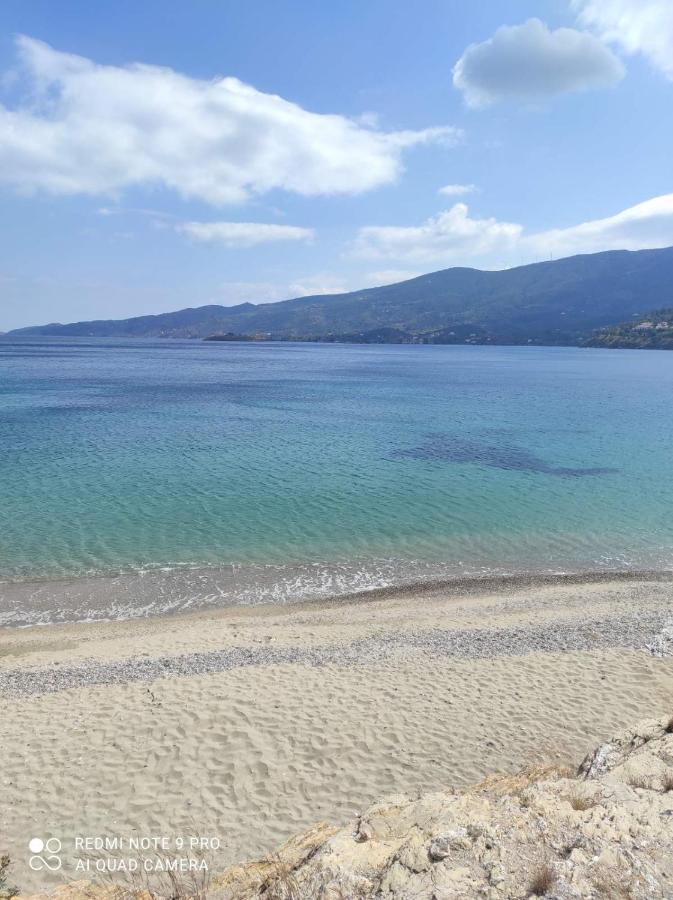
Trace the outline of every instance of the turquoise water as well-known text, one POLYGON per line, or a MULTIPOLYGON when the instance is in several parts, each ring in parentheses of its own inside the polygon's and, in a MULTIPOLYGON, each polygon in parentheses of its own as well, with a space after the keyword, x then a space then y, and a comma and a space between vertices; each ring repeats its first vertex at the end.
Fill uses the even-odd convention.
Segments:
POLYGON ((673 560, 673 412, 673 353, 540 348, 209 343, 186 341, 0 338, 0 578, 6 580, 157 571, 181 571, 183 596, 185 571, 230 573, 220 596, 236 601, 323 593, 421 578, 480 573, 672 566, 673 560))

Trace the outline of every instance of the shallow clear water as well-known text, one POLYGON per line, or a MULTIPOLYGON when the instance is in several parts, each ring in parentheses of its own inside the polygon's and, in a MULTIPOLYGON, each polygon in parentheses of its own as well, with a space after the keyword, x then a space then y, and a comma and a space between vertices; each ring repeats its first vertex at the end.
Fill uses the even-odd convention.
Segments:
POLYGON ((670 566, 673 561, 673 480, 671 476, 673 353, 540 348, 207 343, 192 341, 0 339, 0 577, 6 580, 184 567, 230 574, 224 594, 248 600, 325 593, 427 577, 484 572, 670 566))

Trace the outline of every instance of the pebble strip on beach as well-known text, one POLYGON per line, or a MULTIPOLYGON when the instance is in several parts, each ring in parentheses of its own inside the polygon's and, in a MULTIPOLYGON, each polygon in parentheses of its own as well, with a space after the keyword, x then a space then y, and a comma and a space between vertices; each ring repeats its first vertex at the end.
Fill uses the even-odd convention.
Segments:
POLYGON ((74 665, 55 664, 40 667, 0 670, 0 695, 18 698, 89 686, 153 681, 160 678, 197 676, 250 666, 273 666, 298 663, 310 666, 349 666, 373 664, 418 653, 464 659, 479 659, 503 656, 519 656, 534 652, 568 652, 615 648, 642 649, 645 653, 670 622, 670 610, 661 609, 586 620, 560 620, 538 625, 501 628, 459 629, 436 629, 363 638, 343 645, 328 644, 316 647, 231 647, 209 651, 151 658, 131 658, 109 662, 90 660, 74 665))

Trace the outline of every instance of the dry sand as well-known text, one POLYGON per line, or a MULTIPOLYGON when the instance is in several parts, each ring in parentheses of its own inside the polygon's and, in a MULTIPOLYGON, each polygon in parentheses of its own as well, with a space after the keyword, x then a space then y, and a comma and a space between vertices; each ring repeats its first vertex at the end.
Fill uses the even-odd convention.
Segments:
POLYGON ((210 855, 214 868, 267 852, 292 834, 323 818, 338 824, 383 795, 465 785, 494 770, 507 771, 541 760, 578 763, 587 750, 626 723, 670 710, 673 693, 673 657, 655 658, 644 647, 673 615, 673 581, 645 578, 489 583, 382 594, 328 603, 228 609, 180 617, 0 631, 0 850, 14 859, 13 879, 26 891, 77 876, 72 867, 74 837, 178 836, 195 834, 218 837, 223 847, 210 855), (29 869, 28 840, 56 836, 63 844, 63 869, 56 875, 29 869))

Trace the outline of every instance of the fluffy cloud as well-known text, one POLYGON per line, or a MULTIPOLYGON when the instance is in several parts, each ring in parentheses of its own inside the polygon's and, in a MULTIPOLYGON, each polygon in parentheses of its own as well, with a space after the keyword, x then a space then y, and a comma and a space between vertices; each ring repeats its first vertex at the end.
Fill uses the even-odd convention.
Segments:
POLYGON ((460 196, 474 193, 477 189, 474 184, 449 184, 439 188, 438 193, 445 196, 460 196))
POLYGON ((673 194, 667 194, 646 201, 629 208, 613 216, 584 223, 568 228, 551 230, 528 236, 522 240, 521 249, 531 254, 562 256, 616 249, 626 249, 633 250, 673 246, 673 194))
POLYGON ((25 97, 11 108, 0 104, 0 180, 23 190, 41 189, 58 194, 113 194, 133 185, 162 186, 215 205, 244 202, 249 196, 278 188, 304 195, 361 192, 395 180, 402 170, 402 152, 415 145, 440 142, 452 144, 460 138, 459 130, 446 126, 416 131, 381 132, 342 116, 313 113, 276 95, 266 94, 231 77, 207 81, 191 78, 167 68, 138 64, 123 67, 99 65, 85 58, 57 51, 46 44, 27 37, 17 38, 19 65, 14 83, 25 97))
POLYGON ((302 277, 290 283, 288 287, 288 292, 287 296, 292 297, 306 296, 343 293, 348 291, 354 289, 342 275, 336 275, 324 272, 313 275, 302 277))
POLYGON ((368 226, 360 229, 353 250, 357 257, 376 259, 392 259, 422 263, 440 260, 448 264, 473 256, 485 256, 492 252, 509 249, 516 245, 523 229, 520 225, 498 221, 494 218, 482 219, 470 218, 467 205, 458 202, 450 209, 442 212, 418 226, 407 227, 393 226, 368 226))
MULTIPOLYGON (((263 303, 314 295, 342 293, 353 289, 343 278, 327 273, 318 273, 284 283, 272 282, 225 282, 218 286, 218 290, 208 298, 208 302, 223 304, 228 306, 246 302, 263 303)), ((363 286, 358 282, 357 287, 363 286)))
POLYGON ((521 225, 489 219, 471 219, 467 207, 461 203, 415 227, 367 227, 360 229, 353 251, 357 257, 414 261, 425 263, 460 264, 479 257, 483 264, 495 263, 499 265, 506 259, 518 262, 529 262, 541 257, 548 258, 615 249, 633 250, 673 246, 673 193, 642 202, 613 216, 561 229, 554 229, 526 235, 521 225))
POLYGON ((644 54, 654 66, 661 70, 669 79, 673 80, 673 3, 669 0, 573 0, 575 6, 579 11, 580 22, 584 25, 595 29, 603 40, 615 43, 629 54, 640 53, 644 54))
POLYGON ((538 19, 533 18, 520 26, 501 26, 489 40, 468 47, 453 69, 453 84, 462 91, 468 106, 478 108, 506 99, 536 100, 563 93, 610 86, 615 84, 623 77, 624 69, 619 59, 593 35, 569 28, 560 28, 552 32, 538 19))
POLYGON ((360 286, 366 285, 371 286, 379 286, 393 284, 415 278, 423 274, 421 271, 402 269, 387 269, 367 273, 363 278, 360 286))
POLYGON ((263 243, 283 241, 300 241, 311 240, 314 236, 313 229, 286 225, 259 223, 216 221, 218 222, 187 222, 176 225, 176 230, 199 242, 213 242, 220 243, 229 248, 241 248, 250 247, 263 243))
POLYGON ((360 273, 352 273, 347 277, 326 272, 310 275, 283 283, 265 282, 225 282, 220 285, 217 291, 208 297, 208 302, 232 305, 245 302, 262 303, 315 295, 337 294, 404 281, 422 275, 422 271, 402 269, 390 269, 360 273))

